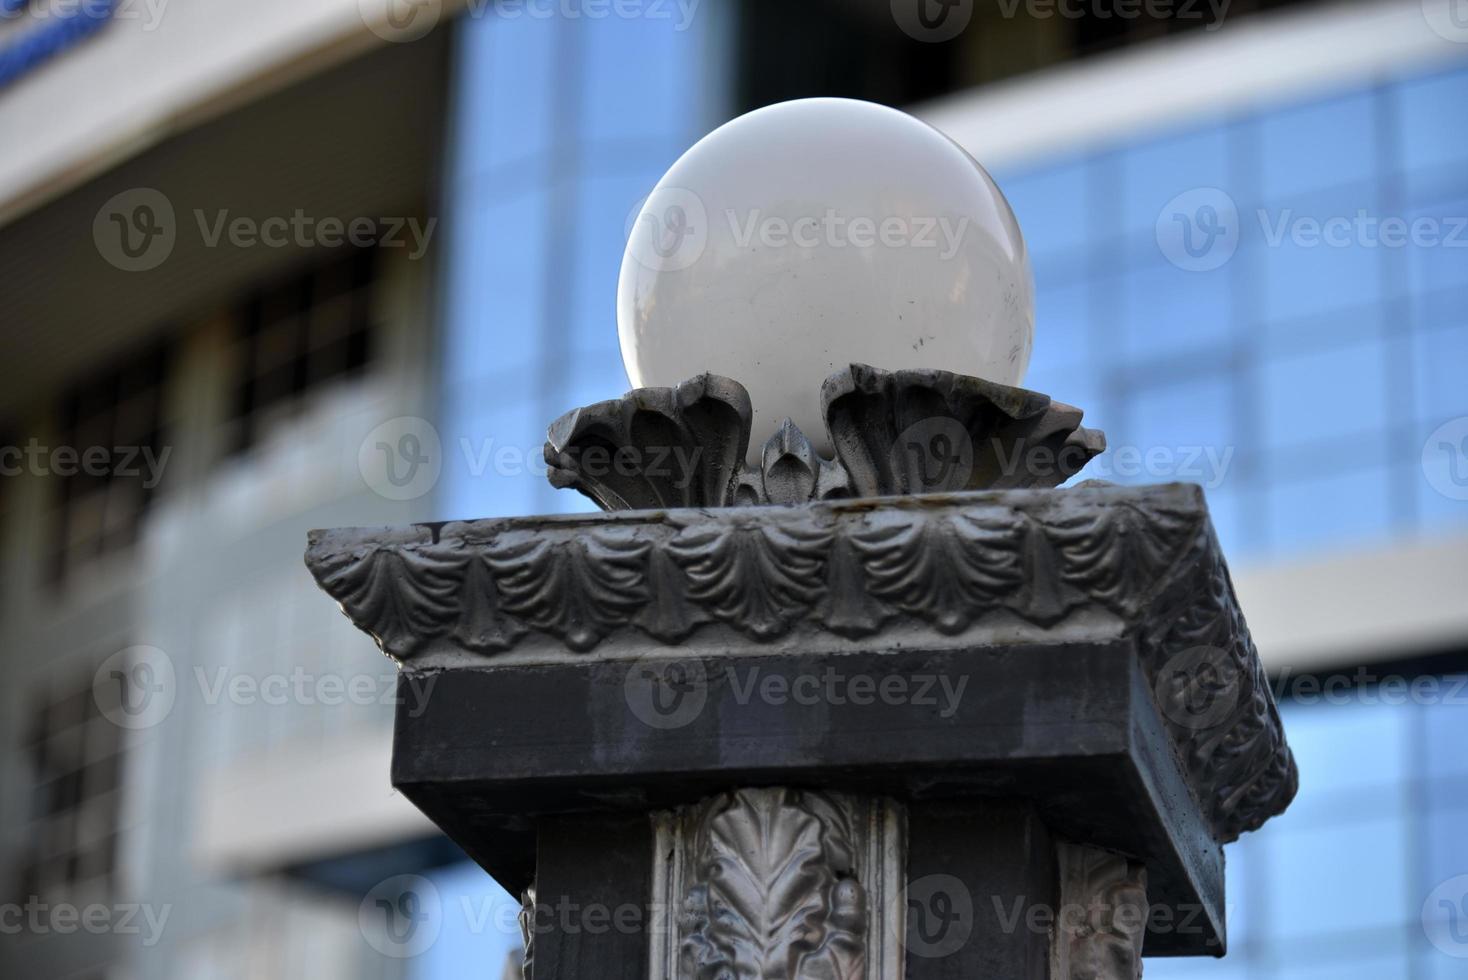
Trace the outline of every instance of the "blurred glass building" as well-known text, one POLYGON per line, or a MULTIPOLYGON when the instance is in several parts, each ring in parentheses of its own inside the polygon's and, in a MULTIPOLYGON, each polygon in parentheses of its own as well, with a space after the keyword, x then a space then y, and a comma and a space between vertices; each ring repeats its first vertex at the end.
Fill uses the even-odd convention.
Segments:
POLYGON ((1468 948, 1468 345, 1468 11, 1459 0, 1192 3, 875 0, 523 0, 293 0, 102 5, 81 21, 18 0, 0 8, 0 305, 5 317, 0 445, 30 452, 0 458, 0 574, 6 642, 0 720, 0 903, 108 908, 112 928, 63 932, 49 919, 0 938, 0 974, 33 977, 495 977, 518 943, 516 906, 387 787, 392 671, 318 594, 298 560, 308 527, 576 510, 585 503, 549 489, 538 461, 546 423, 567 409, 623 392, 613 299, 628 224, 657 177, 700 135, 739 112, 786 98, 831 94, 871 99, 910 109, 946 131, 992 171, 1014 206, 1032 253, 1037 289, 1036 347, 1027 385, 1084 408, 1112 445, 1083 477, 1203 483, 1304 776, 1290 813, 1229 849, 1230 955, 1220 962, 1149 960, 1149 977, 1430 979, 1463 976, 1468 948), (137 448, 132 476, 117 455, 92 475, 54 449, 137 448), (362 242, 327 231, 368 219, 362 242), (116 923, 135 904, 138 933, 116 923))

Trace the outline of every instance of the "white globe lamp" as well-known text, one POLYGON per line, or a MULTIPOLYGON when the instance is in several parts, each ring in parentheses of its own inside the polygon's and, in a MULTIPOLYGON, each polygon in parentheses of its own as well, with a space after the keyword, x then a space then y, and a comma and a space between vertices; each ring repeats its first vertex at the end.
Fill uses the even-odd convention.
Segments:
POLYGON ((623 359, 632 387, 671 386, 706 371, 733 378, 749 389, 754 417, 749 461, 786 416, 793 420, 820 452, 831 453, 819 407, 823 379, 854 362, 889 370, 935 368, 1010 385, 1020 384, 1029 361, 1033 337, 1033 281, 1021 232, 1008 204, 988 173, 965 151, 940 131, 896 109, 854 100, 823 98, 780 103, 740 116, 701 139, 667 171, 636 215, 621 266, 616 314, 623 359))

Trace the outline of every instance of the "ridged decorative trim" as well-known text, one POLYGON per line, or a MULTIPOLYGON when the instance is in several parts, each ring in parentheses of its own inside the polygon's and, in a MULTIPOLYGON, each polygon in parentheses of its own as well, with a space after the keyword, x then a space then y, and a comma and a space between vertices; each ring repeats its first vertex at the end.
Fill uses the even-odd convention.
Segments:
POLYGON ((561 663, 596 651, 603 657, 637 657, 669 645, 730 655, 845 648, 888 635, 907 645, 964 646, 1136 635, 1164 722, 1221 840, 1231 840, 1282 810, 1294 794, 1298 775, 1198 488, 1183 485, 1131 488, 1100 485, 1055 492, 1003 491, 812 504, 799 507, 661 511, 313 532, 306 562, 321 587, 393 658, 420 669, 487 663, 561 663))
POLYGON ((553 486, 576 489, 607 510, 804 503, 808 501, 972 490, 1056 486, 1076 473, 1106 446, 1103 433, 1081 427, 1082 411, 1031 391, 937 370, 886 371, 856 363, 826 380, 821 391, 824 420, 837 457, 820 457, 804 434, 787 418, 763 445, 759 466, 744 463, 751 436, 751 404, 746 390, 735 380, 705 374, 673 388, 644 388, 567 413, 551 425, 544 452, 553 486))

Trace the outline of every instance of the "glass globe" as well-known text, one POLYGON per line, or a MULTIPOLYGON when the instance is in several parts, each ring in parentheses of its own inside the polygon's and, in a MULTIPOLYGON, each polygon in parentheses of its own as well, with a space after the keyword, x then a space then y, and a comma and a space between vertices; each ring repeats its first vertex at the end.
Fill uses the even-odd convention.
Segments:
POLYGON ((903 112, 863 101, 823 98, 792 101, 754 111, 723 125, 694 145, 665 174, 634 217, 620 275, 616 308, 622 356, 632 386, 670 386, 706 371, 734 378, 750 391, 754 414, 750 461, 785 417, 791 418, 822 453, 831 453, 819 407, 822 380, 855 361, 884 369, 938 368, 1015 386, 1023 379, 1033 341, 1033 284, 1024 242, 1011 209, 994 182, 976 161, 944 134, 903 112))

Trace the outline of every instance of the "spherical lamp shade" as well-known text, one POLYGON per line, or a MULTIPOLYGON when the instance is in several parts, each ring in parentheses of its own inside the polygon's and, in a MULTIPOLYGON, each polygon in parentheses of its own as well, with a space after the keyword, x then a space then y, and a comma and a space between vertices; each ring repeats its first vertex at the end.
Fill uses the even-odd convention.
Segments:
POLYGON ((746 114, 715 130, 687 151, 662 178, 634 218, 621 269, 617 313, 622 356, 633 387, 670 386, 706 371, 731 377, 749 389, 754 411, 750 460, 785 417, 790 417, 822 452, 829 453, 819 402, 822 380, 854 361, 885 369, 935 368, 1018 385, 1028 365, 1033 339, 1033 283, 1023 240, 1012 211, 994 182, 972 157, 941 132, 898 110, 862 101, 822 98, 781 103, 746 114))

